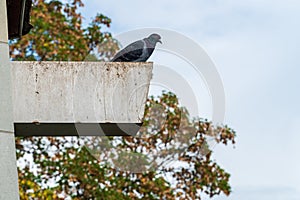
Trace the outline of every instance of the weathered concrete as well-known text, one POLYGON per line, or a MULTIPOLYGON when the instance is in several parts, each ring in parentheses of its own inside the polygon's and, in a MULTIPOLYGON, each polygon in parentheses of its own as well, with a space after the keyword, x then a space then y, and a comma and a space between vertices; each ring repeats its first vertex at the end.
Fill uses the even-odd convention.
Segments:
POLYGON ((0 200, 15 200, 19 199, 18 178, 17 174, 16 157, 15 145, 14 134, 10 133, 4 133, 0 131, 0 200))
POLYGON ((0 35, 0 43, 7 43, 8 38, 7 27, 7 16, 6 5, 6 1, 4 0, 0 0, 0 28, 1 26, 0 35))
POLYGON ((92 62, 12 62, 14 107, 14 122, 19 123, 38 123, 62 123, 60 122, 71 123, 141 123, 144 113, 144 106, 148 93, 149 86, 152 75, 152 63, 114 63, 92 62))
POLYGON ((11 71, 8 52, 8 44, 2 43, 0 43, 0 130, 8 132, 13 132, 13 121, 12 100, 11 71))
POLYGON ((6 0, 1 0, 0 3, 0 200, 15 200, 19 199, 18 184, 18 180, 16 162, 16 155, 14 138, 13 131, 13 122, 12 99, 11 74, 11 70, 9 60, 7 38, 8 38, 7 27, 6 0))

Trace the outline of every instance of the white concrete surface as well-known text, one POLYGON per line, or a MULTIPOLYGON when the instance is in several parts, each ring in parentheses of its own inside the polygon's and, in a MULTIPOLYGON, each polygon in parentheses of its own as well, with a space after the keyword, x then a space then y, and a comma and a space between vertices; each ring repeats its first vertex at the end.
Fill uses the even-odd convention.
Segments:
POLYGON ((40 123, 70 122, 93 123, 104 123, 108 122, 113 123, 141 123, 144 113, 144 104, 147 98, 149 86, 152 75, 152 63, 114 63, 92 62, 12 62, 13 81, 14 113, 14 122, 25 123, 39 122, 40 123))
POLYGON ((7 30, 6 26, 7 28, 7 19, 6 4, 6 0, 0 0, 0 24, 1 28, 0 33, 0 43, 5 42, 3 43, 7 43, 8 37, 7 30))
POLYGON ((7 41, 8 35, 7 31, 7 27, 6 0, 0 0, 0 200, 15 200, 19 199, 18 183, 18 179, 16 163, 16 159, 15 142, 13 132, 13 111, 12 100, 11 71, 11 67, 9 61, 8 46, 7 41))
POLYGON ((4 133, 0 131, 0 200, 18 200, 19 198, 18 178, 17 173, 16 158, 15 145, 14 134, 8 133, 4 133))
POLYGON ((8 48, 8 44, 2 43, 0 43, 0 100, 0 130, 7 132, 13 132, 13 125, 12 121, 13 117, 12 104, 11 75, 11 68, 9 60, 8 48))

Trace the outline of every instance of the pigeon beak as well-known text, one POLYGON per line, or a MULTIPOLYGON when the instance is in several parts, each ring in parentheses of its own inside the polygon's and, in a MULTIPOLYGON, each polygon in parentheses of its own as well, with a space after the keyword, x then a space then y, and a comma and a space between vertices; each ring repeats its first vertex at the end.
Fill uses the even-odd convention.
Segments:
POLYGON ((162 44, 162 41, 160 40, 157 41, 162 44))

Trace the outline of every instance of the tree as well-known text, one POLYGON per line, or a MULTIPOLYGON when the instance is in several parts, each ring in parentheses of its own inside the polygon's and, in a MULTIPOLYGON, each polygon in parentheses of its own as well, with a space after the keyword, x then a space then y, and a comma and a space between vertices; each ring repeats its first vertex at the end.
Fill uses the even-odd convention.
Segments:
POLYGON ((112 39, 111 34, 107 32, 102 32, 103 27, 110 27, 111 19, 99 13, 91 22, 88 27, 84 28, 82 26, 83 16, 78 12, 78 8, 85 5, 79 0, 74 0, 69 3, 64 4, 60 1, 54 0, 49 1, 37 0, 33 0, 34 5, 31 12, 31 23, 33 24, 33 28, 30 33, 26 35, 20 40, 14 40, 10 41, 10 55, 12 60, 29 60, 66 61, 82 61, 101 43, 105 43, 107 48, 102 50, 100 56, 104 58, 110 58, 115 53, 117 45, 116 41, 112 39))
MULTIPOLYGON (((226 126, 214 127, 212 123, 201 119, 191 119, 186 109, 180 105, 177 96, 169 92, 164 92, 158 97, 151 97, 147 100, 143 126, 137 136, 117 137, 90 137, 86 138, 66 137, 42 137, 16 138, 20 194, 22 199, 65 199, 69 197, 73 199, 172 199, 176 198, 185 199, 200 199, 203 193, 207 193, 210 197, 223 193, 229 195, 231 189, 229 183, 230 175, 211 159, 212 151, 208 144, 209 138, 226 145, 230 142, 234 143, 235 132, 226 126), (171 161, 177 161, 185 165, 171 166, 167 164, 171 161), (143 173, 132 173, 133 169, 141 171, 143 173), (108 147, 114 148, 115 152, 110 151, 108 147)), ((73 0, 69 3, 63 3, 56 0, 44 1, 36 0, 31 15, 31 22, 34 27, 31 33, 19 40, 10 41, 10 54, 12 60, 45 60, 49 61, 60 60, 75 61, 100 59, 107 60, 115 53, 118 44, 109 33, 101 31, 103 27, 109 27, 111 20, 106 16, 99 14, 92 21, 88 27, 83 28, 81 15, 78 11, 78 7, 84 6, 81 0, 73 0), (97 56, 93 55, 95 47, 100 52, 97 56)))

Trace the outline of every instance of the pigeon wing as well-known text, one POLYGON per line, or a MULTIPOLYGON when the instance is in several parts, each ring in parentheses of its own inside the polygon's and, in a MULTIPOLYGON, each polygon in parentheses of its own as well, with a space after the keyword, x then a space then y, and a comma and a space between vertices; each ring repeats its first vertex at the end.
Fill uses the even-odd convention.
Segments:
POLYGON ((142 56, 144 48, 145 43, 141 40, 134 42, 130 44, 123 49, 117 53, 111 61, 116 62, 131 62, 137 60, 142 56))

